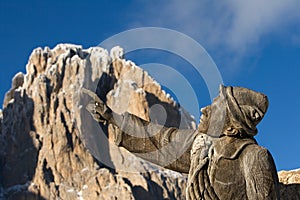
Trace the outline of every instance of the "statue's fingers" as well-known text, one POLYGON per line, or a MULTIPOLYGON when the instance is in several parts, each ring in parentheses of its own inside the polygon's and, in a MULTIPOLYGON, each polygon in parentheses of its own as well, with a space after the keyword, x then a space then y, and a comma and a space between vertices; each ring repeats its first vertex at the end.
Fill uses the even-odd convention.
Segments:
POLYGON ((199 174, 200 173, 196 174, 195 179, 193 181, 194 185, 193 189, 195 198, 198 199, 200 199, 201 195, 200 194, 200 189, 198 180, 199 174))
POLYGON ((101 122, 103 121, 102 117, 100 116, 102 115, 100 115, 96 113, 97 114, 93 114, 93 117, 96 121, 101 122))
POLYGON ((94 107, 95 107, 96 112, 101 113, 101 114, 104 113, 105 107, 104 103, 102 102, 98 103, 100 102, 96 102, 94 107))
POLYGON ((91 114, 95 113, 95 108, 94 101, 90 101, 86 106, 87 112, 88 110, 91 114))
POLYGON ((194 187, 193 183, 192 183, 188 186, 188 190, 187 195, 188 195, 190 200, 196 200, 196 196, 195 196, 193 187, 194 187))
POLYGON ((210 185, 209 176, 208 178, 207 173, 206 171, 203 175, 204 183, 206 187, 209 187, 210 185))
POLYGON ((209 194, 207 190, 205 190, 203 194, 203 199, 208 200, 215 200, 217 199, 213 199, 209 194))
POLYGON ((205 191, 205 195, 207 199, 219 200, 217 199, 219 199, 216 194, 213 188, 209 179, 209 177, 206 171, 204 174, 205 186, 206 190, 205 191))
POLYGON ((196 169, 196 168, 198 165, 199 161, 199 157, 194 156, 192 159, 190 168, 192 169, 196 169))
POLYGON ((88 95, 88 96, 92 97, 95 101, 102 102, 102 100, 98 97, 96 93, 92 92, 92 91, 85 88, 81 88, 81 92, 88 95))
POLYGON ((205 190, 205 186, 203 174, 203 170, 202 169, 198 176, 199 189, 199 193, 202 198, 204 196, 202 196, 205 190))

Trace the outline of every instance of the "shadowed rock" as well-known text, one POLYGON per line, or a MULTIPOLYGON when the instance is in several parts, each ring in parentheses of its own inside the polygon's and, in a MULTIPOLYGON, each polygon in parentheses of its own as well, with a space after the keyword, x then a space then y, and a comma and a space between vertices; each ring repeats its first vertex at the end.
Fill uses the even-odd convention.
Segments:
MULTIPOLYGON (((33 51, 26 67, 26 74, 17 74, 13 80, 12 88, 5 97, 2 117, 0 113, 0 177, 1 183, 0 198, 7 199, 128 199, 185 199, 187 176, 183 174, 164 169, 136 157, 122 148, 118 148, 109 141, 93 142, 101 127, 97 124, 88 131, 93 131, 90 139, 83 137, 82 132, 83 124, 93 123, 90 115, 82 115, 84 109, 79 101, 81 87, 95 91, 116 112, 127 111, 149 121, 152 120, 163 125, 170 126, 177 124, 181 118, 181 113, 184 112, 185 119, 184 128, 195 128, 195 121, 171 99, 151 77, 132 62, 124 60, 121 48, 116 48, 109 57, 107 50, 97 47, 83 49, 79 45, 61 44, 52 49, 46 48, 38 48, 33 51), (150 115, 152 105, 162 105, 152 109, 159 109, 163 108, 174 117, 166 119, 161 116, 150 115), (89 150, 85 141, 89 141, 89 150), (101 162, 101 158, 108 162, 101 162)), ((282 199, 298 199, 299 189, 299 181, 291 183, 283 182, 281 189, 282 199)), ((103 129, 109 140, 113 141, 120 130, 110 125, 103 125, 103 129)))

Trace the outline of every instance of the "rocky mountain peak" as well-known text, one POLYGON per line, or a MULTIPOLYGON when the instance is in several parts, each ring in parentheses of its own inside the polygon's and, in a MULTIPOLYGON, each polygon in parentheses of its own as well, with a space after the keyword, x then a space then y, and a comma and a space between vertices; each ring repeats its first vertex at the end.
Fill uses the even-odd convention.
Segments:
MULTIPOLYGON (((134 156, 122 148, 118 148, 111 142, 118 130, 109 125, 105 129, 97 124, 91 122, 92 118, 82 114, 85 108, 81 101, 82 97, 81 88, 86 88, 96 92, 115 112, 120 113, 127 111, 144 119, 167 126, 177 126, 181 123, 181 128, 196 128, 195 122, 189 114, 175 102, 147 72, 138 67, 135 63, 124 58, 124 50, 120 47, 114 47, 110 52, 100 47, 92 47, 84 50, 80 45, 66 44, 60 44, 52 49, 47 47, 34 49, 26 66, 26 74, 17 73, 12 81, 12 86, 5 96, 3 109, 0 113, 0 198, 5 199, 167 199, 185 199, 186 175, 161 168, 134 156), (92 141, 81 133, 88 131, 92 134, 99 135, 100 141, 92 141), (94 124, 84 130, 84 124, 94 124), (100 135, 101 129, 107 135, 100 135)), ((281 193, 284 199, 292 199, 299 191, 299 186, 294 182, 290 184, 282 179, 283 184, 281 193)))
MULTIPOLYGON (((113 48, 109 55, 107 50, 99 47, 84 49, 80 46, 68 44, 59 44, 54 49, 44 48, 38 48, 33 51, 26 66, 26 74, 18 73, 13 79, 11 88, 5 96, 1 126, 0 149, 1 163, 1 197, 12 199, 36 199, 36 197, 43 199, 139 199, 139 197, 162 199, 163 198, 184 199, 186 176, 159 168, 132 155, 122 148, 117 148, 108 141, 102 148, 107 151, 110 163, 101 163, 92 154, 95 149, 87 149, 81 134, 80 125, 87 122, 80 117, 80 112, 84 109, 78 100, 81 94, 79 89, 83 87, 97 92, 100 97, 116 112, 128 111, 146 120, 154 120, 158 123, 164 123, 170 126, 177 124, 181 116, 176 103, 163 92, 159 84, 143 70, 130 61, 124 59, 123 49, 119 47, 113 48), (150 116, 151 106, 157 104, 175 116, 171 119, 161 119, 157 116, 150 116)), ((187 119, 185 126, 190 127, 195 126, 194 121, 187 119)), ((114 129, 110 126, 107 131, 110 138, 114 133, 114 129)))

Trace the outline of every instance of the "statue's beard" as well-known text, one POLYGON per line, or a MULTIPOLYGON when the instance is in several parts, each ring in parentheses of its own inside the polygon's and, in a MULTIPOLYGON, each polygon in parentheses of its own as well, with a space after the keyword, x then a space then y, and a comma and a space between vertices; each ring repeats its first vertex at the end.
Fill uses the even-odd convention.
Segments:
POLYGON ((209 128, 210 114, 210 109, 208 109, 207 113, 202 113, 201 117, 200 118, 200 123, 198 127, 198 130, 199 132, 207 134, 208 128, 209 128))
POLYGON ((222 134, 224 130, 224 127, 226 119, 226 112, 227 112, 226 108, 225 103, 221 102, 215 106, 211 107, 207 110, 207 112, 202 114, 200 119, 200 123, 198 127, 198 131, 202 133, 204 133, 214 137, 220 137, 222 134))

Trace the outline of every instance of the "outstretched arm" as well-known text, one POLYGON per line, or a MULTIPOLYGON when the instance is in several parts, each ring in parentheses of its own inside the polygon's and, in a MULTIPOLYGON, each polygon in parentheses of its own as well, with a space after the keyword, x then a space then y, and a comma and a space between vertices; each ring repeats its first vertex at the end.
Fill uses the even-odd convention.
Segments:
POLYGON ((138 156, 161 166, 177 171, 181 172, 188 173, 190 164, 190 154, 191 146, 193 142, 195 135, 195 131, 190 129, 182 130, 175 128, 167 128, 160 125, 154 124, 143 120, 134 115, 127 113, 121 115, 113 114, 114 118, 112 121, 114 125, 117 125, 121 131, 118 141, 120 141, 119 145, 134 153, 138 156))
POLYGON ((144 120, 127 112, 119 115, 120 114, 115 113, 107 106, 101 100, 96 94, 83 88, 83 92, 94 98, 86 107, 96 121, 112 124, 120 129, 119 134, 115 137, 116 144, 123 147, 140 157, 159 165, 179 172, 188 173, 190 165, 190 149, 195 136, 195 131, 191 129, 183 130, 171 127, 170 129, 144 120))

